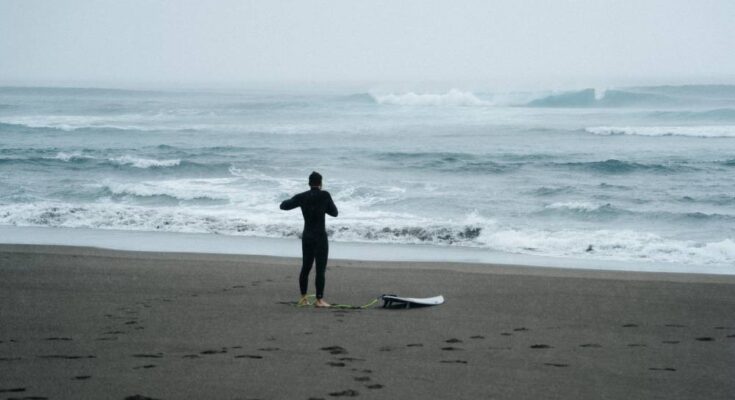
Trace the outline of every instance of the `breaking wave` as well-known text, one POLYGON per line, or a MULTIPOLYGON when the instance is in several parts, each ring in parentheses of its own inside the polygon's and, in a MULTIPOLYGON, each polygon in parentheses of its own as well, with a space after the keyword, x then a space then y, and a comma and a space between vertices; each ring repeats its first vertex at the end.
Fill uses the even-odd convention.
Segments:
POLYGON ((395 94, 369 94, 377 104, 387 105, 412 106, 484 106, 492 104, 479 98, 473 92, 466 92, 455 89, 452 89, 444 94, 424 94, 411 92, 395 94))
POLYGON ((172 167, 177 166, 181 164, 181 160, 177 159, 165 160, 161 160, 141 158, 126 155, 118 157, 110 158, 109 161, 122 165, 129 165, 138 168, 153 168, 172 167))
POLYGON ((654 118, 662 120, 700 121, 735 121, 735 109, 729 108, 722 108, 703 111, 659 111, 648 113, 647 115, 654 118))
MULTIPOLYGON (((521 229, 499 225, 494 221, 468 216, 467 221, 436 223, 409 222, 394 218, 366 219, 359 221, 330 221, 328 233, 333 240, 342 241, 469 246, 510 253, 597 259, 672 262, 687 264, 735 264, 735 242, 731 239, 709 242, 669 239, 654 234, 627 230, 563 230, 521 229)), ((294 238, 300 236, 301 224, 292 218, 279 219, 272 216, 260 217, 252 213, 220 212, 200 208, 164 207, 153 208, 111 203, 82 205, 45 203, 41 204, 17 204, 0 206, 0 225, 36 226, 200 233, 281 238, 294 238)), ((568 204, 558 203, 550 208, 575 210, 582 212, 598 212, 606 208, 585 204, 568 204)), ((131 188, 116 188, 125 193, 131 188)), ((134 192, 139 193, 142 188, 132 188, 134 192)))
POLYGON ((727 126, 637 126, 619 127, 609 126, 591 127, 585 128, 585 131, 597 135, 626 135, 649 136, 682 136, 706 138, 728 138, 735 137, 735 125, 729 125, 727 126))

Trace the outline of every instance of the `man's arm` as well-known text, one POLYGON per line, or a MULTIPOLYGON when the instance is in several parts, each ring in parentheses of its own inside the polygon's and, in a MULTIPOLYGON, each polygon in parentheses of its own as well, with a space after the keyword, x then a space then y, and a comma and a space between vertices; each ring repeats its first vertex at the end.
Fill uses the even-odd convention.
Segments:
POLYGON ((330 194, 327 192, 325 192, 327 196, 327 202, 326 213, 331 216, 333 217, 337 217, 338 216, 338 212, 337 208, 332 199, 330 194))
POLYGON ((283 210, 290 210, 296 208, 300 206, 300 199, 299 195, 296 195, 290 199, 283 201, 280 205, 280 209, 283 210))

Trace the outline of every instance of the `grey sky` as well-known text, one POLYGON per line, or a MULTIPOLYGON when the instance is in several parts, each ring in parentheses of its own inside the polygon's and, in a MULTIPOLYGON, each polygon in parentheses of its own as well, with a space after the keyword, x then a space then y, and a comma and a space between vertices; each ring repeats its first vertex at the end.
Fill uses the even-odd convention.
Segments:
POLYGON ((725 0, 507 1, 306 1, 70 1, 0 0, 0 83, 44 84, 53 83, 103 83, 124 85, 137 83, 184 84, 275 82, 298 82, 315 83, 344 82, 424 84, 443 82, 450 85, 519 86, 582 86, 609 83, 625 84, 735 81, 735 1, 725 0))

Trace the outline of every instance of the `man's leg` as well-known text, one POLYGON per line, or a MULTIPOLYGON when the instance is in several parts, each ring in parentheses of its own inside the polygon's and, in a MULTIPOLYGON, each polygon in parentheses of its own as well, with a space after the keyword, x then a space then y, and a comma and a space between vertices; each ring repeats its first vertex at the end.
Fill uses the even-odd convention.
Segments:
POLYGON ((326 267, 328 259, 328 243, 326 238, 322 239, 324 240, 319 240, 315 246, 316 274, 316 295, 317 299, 322 299, 324 292, 326 267))
POLYGON ((308 284, 308 279, 310 271, 314 262, 315 256, 315 247, 313 241, 302 239, 302 267, 299 278, 300 291, 302 296, 304 296, 307 294, 308 284))

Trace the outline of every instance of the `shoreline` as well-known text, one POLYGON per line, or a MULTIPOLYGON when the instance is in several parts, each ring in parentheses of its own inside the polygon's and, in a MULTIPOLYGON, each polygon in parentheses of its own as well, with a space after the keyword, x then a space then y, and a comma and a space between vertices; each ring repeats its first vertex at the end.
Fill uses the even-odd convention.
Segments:
MULTIPOLYGON (((230 254, 287 257, 301 258, 299 239, 253 237, 195 233, 130 231, 82 228, 27 227, 0 226, 0 244, 52 245, 106 248, 115 250, 157 252, 182 252, 206 254, 230 254)), ((605 260, 543 256, 497 252, 481 248, 383 243, 340 242, 330 241, 330 258, 383 262, 432 262, 474 264, 528 265, 543 268, 677 273, 690 274, 735 275, 735 268, 729 265, 697 265, 631 260, 605 260)))
MULTIPOLYGON (((590 278, 606 280, 717 283, 735 284, 735 275, 696 273, 688 273, 652 271, 635 271, 555 267, 535 265, 472 262, 384 260, 361 260, 330 257, 328 266, 337 265, 356 268, 397 270, 454 272, 474 274, 509 275, 586 279, 590 278)), ((301 268, 301 257, 263 255, 257 254, 237 254, 170 251, 124 250, 90 246, 19 244, 0 243, 0 253, 21 253, 42 255, 81 256, 123 259, 138 259, 157 260, 163 262, 175 262, 179 260, 208 262, 212 261, 247 265, 253 263, 301 268)))

